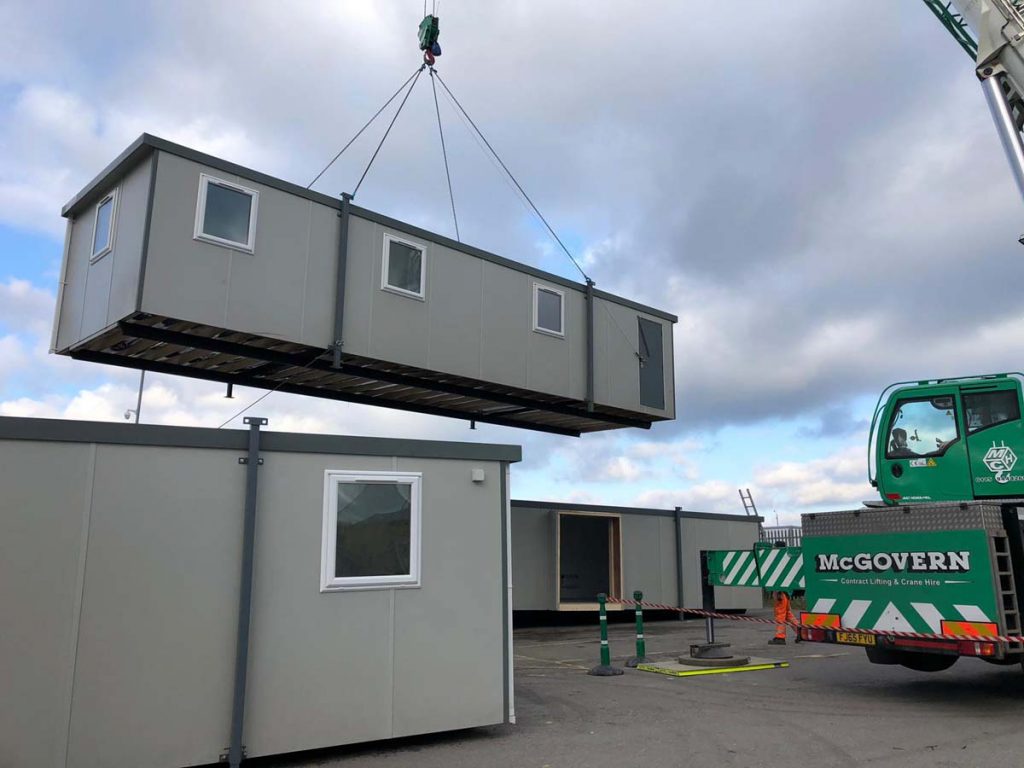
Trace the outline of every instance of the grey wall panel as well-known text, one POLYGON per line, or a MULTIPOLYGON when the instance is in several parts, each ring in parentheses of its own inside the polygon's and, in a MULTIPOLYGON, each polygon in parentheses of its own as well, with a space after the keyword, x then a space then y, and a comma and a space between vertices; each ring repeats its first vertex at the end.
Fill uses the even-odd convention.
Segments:
MULTIPOLYGON (((380 257, 382 246, 377 239, 383 237, 377 224, 355 216, 350 216, 347 273, 344 319, 344 350, 353 354, 370 355, 373 344, 371 339, 373 306, 376 295, 380 290, 380 257)), ((334 309, 334 269, 332 266, 329 302, 329 313, 333 325, 334 309)), ((336 262, 337 245, 332 250, 336 262)))
POLYGON ((675 412, 673 385, 673 324, 665 320, 598 297, 595 301, 595 398, 598 402, 631 410, 674 418, 675 412), (665 409, 649 408, 639 404, 640 394, 638 316, 661 325, 663 333, 663 376, 665 383, 665 409))
POLYGON ((661 532, 662 518, 650 516, 624 515, 621 517, 622 537, 622 558, 625 596, 631 596, 635 590, 643 591, 645 600, 656 602, 673 602, 675 590, 668 596, 663 590, 663 573, 674 568, 674 558, 665 563, 662 559, 661 532))
POLYGON ((500 551, 498 463, 375 458, 266 452, 257 529, 251 657, 246 725, 248 754, 252 756, 501 722, 502 718, 502 629, 500 551), (422 587, 403 590, 377 590, 319 593, 323 476, 326 469, 423 471, 422 587), (488 480, 480 487, 470 483, 470 468, 484 467, 488 480), (281 701, 289 701, 287 714, 282 713, 281 701))
POLYGON ((0 767, 64 768, 74 653, 76 605, 81 593, 78 577, 86 530, 92 469, 89 444, 42 444, 0 440, 0 603, 3 614, 0 643, 0 767))
MULTIPOLYGON (((260 187, 254 252, 230 251, 227 308, 224 324, 227 328, 249 330, 277 338, 298 339, 302 333, 303 308, 309 252, 313 202, 269 188, 260 187)), ((238 183, 247 183, 239 178, 238 183)))
POLYGON ((481 378, 481 326, 484 309, 481 287, 484 261, 442 246, 435 245, 431 247, 433 257, 428 261, 429 307, 429 341, 428 360, 430 368, 472 378, 481 378))
POLYGON ((675 538, 675 520, 670 518, 659 518, 659 526, 660 568, 661 582, 660 592, 662 596, 660 602, 671 605, 679 605, 678 594, 676 555, 677 546, 675 538))
MULTIPOLYGON (((334 309, 336 282, 337 256, 340 220, 339 212, 332 208, 310 202, 309 240, 308 255, 304 276, 304 295, 302 303, 302 330, 299 342, 326 348, 334 341, 334 309)), ((358 278, 358 265, 350 263, 347 272, 348 278, 352 283, 348 292, 345 319, 346 330, 344 336, 345 350, 358 354, 365 354, 366 340, 365 328, 362 334, 351 333, 353 319, 360 314, 358 308, 365 295, 358 278)), ((350 227, 350 240, 354 237, 350 227)))
POLYGON ((630 409, 639 410, 639 376, 638 367, 635 311, 627 310, 620 311, 608 302, 596 297, 594 314, 595 334, 595 398, 597 402, 623 408, 626 403, 631 403, 630 409))
POLYGON ((527 280, 529 292, 520 298, 530 309, 529 323, 526 327, 528 342, 528 388, 579 399, 585 398, 585 296, 580 292, 568 290, 537 280, 527 280), (560 338, 533 331, 533 291, 535 283, 545 287, 551 287, 563 292, 564 321, 565 337, 560 338))
POLYGON ((394 737, 503 722, 504 636, 503 596, 500 464, 493 463, 398 460, 398 470, 423 471, 423 523, 421 588, 395 591, 394 658, 394 737), (475 467, 485 469, 485 483, 471 483, 471 470, 475 467))
MULTIPOLYGON (((757 539, 757 523, 742 521, 732 522, 683 518, 682 523, 684 562, 684 595, 686 607, 701 607, 700 550, 729 549, 742 549, 751 548, 757 539)), ((752 609, 761 607, 761 593, 760 589, 725 587, 715 587, 715 607, 722 609, 752 609)))
MULTIPOLYGON (((226 247, 193 239, 200 173, 208 170, 204 166, 163 152, 159 160, 154 196, 154 211, 151 223, 142 306, 144 311, 221 327, 225 325, 227 314, 228 278, 233 255, 238 252, 226 247)), ((261 233, 261 223, 257 220, 257 239, 261 233)), ((275 329, 270 327, 261 330, 272 333, 275 329)), ((225 176, 214 172, 219 179, 225 176)))
POLYGON ((402 238, 425 246, 428 269, 424 287, 426 299, 422 300, 381 290, 382 257, 385 229, 377 226, 368 252, 361 250, 350 250, 350 260, 372 260, 374 272, 370 326, 370 343, 369 352, 371 356, 419 367, 429 367, 429 341, 430 337, 429 314, 435 294, 441 302, 445 300, 443 291, 435 291, 435 287, 430 279, 430 262, 439 257, 439 248, 406 236, 402 238))
POLYGON ((245 734, 248 755, 253 756, 391 737, 392 703, 391 590, 320 593, 320 573, 324 470, 392 470, 393 459, 267 452, 259 481, 260 502, 257 515, 251 648, 245 734))
POLYGON ((69 219, 68 247, 65 256, 64 276, 65 282, 64 289, 61 295, 61 304, 58 309, 56 349, 63 349, 81 338, 81 321, 84 310, 85 292, 85 277, 89 268, 89 255, 88 250, 94 212, 90 208, 78 218, 69 219))
POLYGON ((555 593, 557 583, 554 560, 552 514, 550 510, 531 508, 518 508, 513 504, 511 516, 512 544, 513 610, 556 610, 555 593))
MULTIPOLYGON (((84 276, 85 283, 84 287, 83 310, 79 332, 84 339, 104 329, 107 325, 107 314, 112 280, 113 262, 110 254, 89 265, 84 276)), ((86 228, 88 230, 87 243, 91 236, 92 228, 89 224, 86 228)), ((87 245, 86 254, 91 246, 87 245)))
POLYGON ((482 305, 487 308, 481 319, 480 355, 481 363, 481 378, 490 381, 505 382, 512 386, 524 388, 528 386, 528 363, 529 335, 522 330, 531 328, 532 300, 524 300, 524 296, 528 297, 533 282, 528 275, 511 273, 507 269, 485 261, 482 266, 482 305))
POLYGON ((69 766, 136 767, 140 765, 189 765, 216 761, 229 731, 242 520, 244 472, 233 451, 133 447, 105 445, 98 446, 70 734, 69 766))
POLYGON ((116 233, 113 251, 102 258, 112 260, 112 271, 105 325, 118 321, 132 312, 136 305, 141 264, 152 167, 152 157, 133 169, 123 180, 119 186, 116 221, 116 233))
POLYGON ((112 250, 94 263, 90 263, 97 205, 90 205, 74 220, 67 258, 64 289, 58 322, 58 349, 104 329, 111 322, 124 316, 134 308, 136 299, 147 205, 149 196, 150 161, 146 160, 134 168, 122 179, 112 181, 103 192, 104 197, 114 187, 118 192, 113 228, 112 250))

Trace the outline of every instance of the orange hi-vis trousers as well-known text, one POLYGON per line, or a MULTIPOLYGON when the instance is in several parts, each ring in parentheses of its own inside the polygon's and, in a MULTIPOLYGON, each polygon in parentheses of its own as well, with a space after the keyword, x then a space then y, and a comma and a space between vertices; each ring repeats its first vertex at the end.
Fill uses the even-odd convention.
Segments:
POLYGON ((795 622, 796 620, 790 606, 790 597, 784 592, 776 592, 774 600, 774 616, 777 623, 775 637, 785 640, 786 636, 787 621, 795 622))

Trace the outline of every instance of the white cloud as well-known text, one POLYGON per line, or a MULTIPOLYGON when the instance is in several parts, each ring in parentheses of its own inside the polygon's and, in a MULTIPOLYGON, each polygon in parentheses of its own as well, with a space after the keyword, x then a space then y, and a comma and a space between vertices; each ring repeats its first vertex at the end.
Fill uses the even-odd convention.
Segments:
POLYGON ((17 372, 27 367, 30 355, 23 345, 20 339, 12 335, 0 336, 0 386, 4 385, 17 372))
POLYGON ((634 504, 643 507, 670 509, 678 506, 691 511, 714 512, 726 514, 742 514, 735 486, 730 482, 715 479, 677 489, 657 489, 644 491, 634 496, 634 504))
POLYGON ((47 336, 52 322, 55 298, 53 294, 38 287, 26 280, 9 278, 4 282, 0 282, 0 328, 29 332, 38 336, 47 336))
POLYGON ((643 474, 643 470, 641 466, 635 462, 623 456, 619 456, 607 462, 598 472, 598 476, 604 479, 628 482, 633 482, 640 478, 643 474))
POLYGON ((798 524, 800 512, 859 508, 864 500, 877 499, 877 493, 867 482, 866 452, 863 445, 857 443, 824 458, 801 462, 789 461, 776 462, 755 469, 752 490, 759 510, 769 523, 774 524, 774 515, 770 510, 778 513, 780 522, 784 524, 798 524))

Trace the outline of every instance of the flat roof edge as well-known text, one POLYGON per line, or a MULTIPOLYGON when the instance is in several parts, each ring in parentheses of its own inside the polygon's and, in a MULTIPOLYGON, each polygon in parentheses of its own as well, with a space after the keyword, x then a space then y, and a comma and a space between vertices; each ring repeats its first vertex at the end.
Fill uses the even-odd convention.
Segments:
MULTIPOLYGON (((122 177, 153 151, 161 151, 304 198, 340 210, 342 203, 339 199, 184 146, 144 132, 62 208, 62 217, 75 216, 99 196, 111 179, 122 177)), ((457 241, 359 206, 351 205, 350 210, 352 214, 462 252, 545 280, 584 292, 586 285, 457 241)), ((595 288, 595 296, 674 323, 679 322, 676 315, 595 288)))
MULTIPOLYGON (((167 447, 227 449, 245 451, 248 445, 248 430, 174 426, 16 417, 0 417, 0 440, 34 440, 41 441, 167 447)), ((261 433, 261 452, 310 453, 496 461, 513 463, 521 461, 521 445, 476 443, 280 432, 266 430, 261 433)))
MULTIPOLYGON (((600 512, 669 517, 675 517, 676 511, 672 509, 661 509, 575 503, 511 499, 511 506, 524 508, 569 511, 600 512)), ((763 517, 737 514, 716 513, 680 510, 679 517, 686 519, 702 519, 721 520, 731 522, 743 522, 758 523, 763 522, 763 517)))

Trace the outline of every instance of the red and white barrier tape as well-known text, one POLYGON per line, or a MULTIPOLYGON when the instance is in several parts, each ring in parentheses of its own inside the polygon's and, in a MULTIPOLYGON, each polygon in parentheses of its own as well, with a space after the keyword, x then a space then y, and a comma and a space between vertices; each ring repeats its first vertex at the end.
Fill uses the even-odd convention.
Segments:
POLYGON ((904 631, 838 627, 816 627, 789 621, 779 622, 773 619, 721 613, 702 609, 692 609, 669 605, 609 596, 606 602, 634 606, 638 605, 645 608, 678 612, 698 616, 776 625, 782 623, 798 629, 827 629, 833 631, 901 638, 983 642, 988 643, 1024 643, 1024 636, 1010 636, 992 635, 978 636, 908 632, 904 631))

